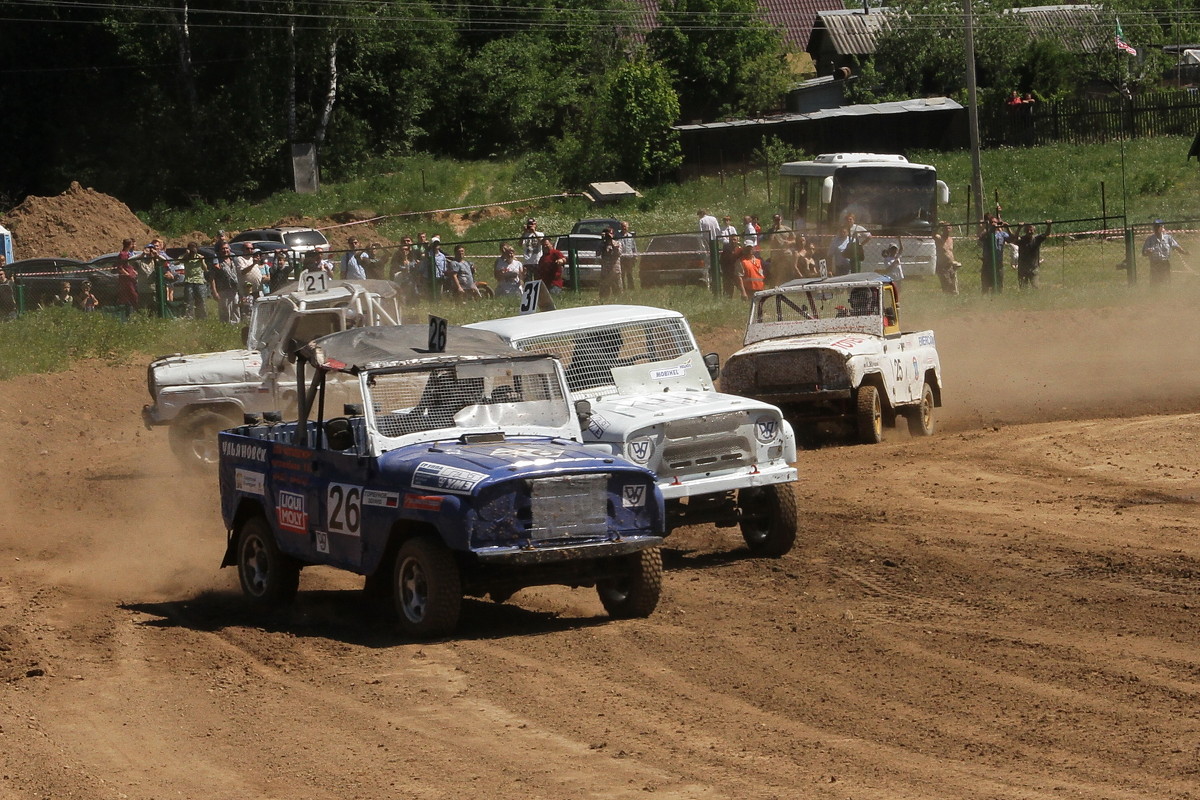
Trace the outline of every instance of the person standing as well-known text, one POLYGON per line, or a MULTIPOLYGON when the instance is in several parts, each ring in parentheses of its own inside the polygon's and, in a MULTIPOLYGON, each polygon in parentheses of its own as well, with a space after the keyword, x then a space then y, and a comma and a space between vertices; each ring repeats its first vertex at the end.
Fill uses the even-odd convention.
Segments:
POLYGON ((448 259, 442 250, 440 236, 435 235, 428 244, 425 259, 426 269, 422 278, 427 281, 432 276, 434 286, 438 287, 442 291, 446 291, 448 287, 449 275, 448 259))
POLYGON ((446 291, 458 301, 478 298, 479 293, 475 280, 475 269, 474 264, 466 259, 465 246, 457 245, 454 250, 454 258, 447 261, 446 286, 446 291))
POLYGON ((525 227, 519 239, 519 245, 523 255, 522 260, 525 267, 526 279, 533 279, 542 253, 541 243, 545 235, 537 229, 536 219, 528 218, 525 222, 525 227))
POLYGON ((950 295, 958 295, 958 285, 957 273, 962 265, 954 259, 954 242, 951 223, 947 222, 942 222, 937 233, 933 235, 936 255, 935 270, 943 293, 950 295))
POLYGON ((210 290, 217 302, 221 321, 230 324, 238 324, 240 320, 239 295, 239 272, 233 258, 230 246, 226 244, 218 249, 216 259, 209 270, 210 290))
POLYGON ((1035 229, 1033 224, 1028 223, 1023 226, 1021 236, 1013 240, 1018 251, 1017 262, 1017 272, 1019 288, 1039 289, 1040 248, 1051 232, 1052 221, 1045 220, 1045 233, 1035 236, 1035 229))
POLYGON ((604 299, 614 296, 619 296, 622 291, 622 252, 620 246, 616 241, 611 227, 605 227, 601 234, 601 240, 597 253, 600 265, 599 298, 604 299))
POLYGON ((766 260, 764 267, 767 273, 766 277, 773 287, 790 279, 795 274, 794 255, 795 238, 793 229, 784 223, 781 214, 775 214, 772 219, 772 224, 762 236, 765 240, 766 260))
POLYGON ((386 279, 384 275, 384 260, 380 253, 381 245, 377 242, 371 242, 367 247, 360 255, 359 259, 368 280, 369 279, 386 279))
POLYGON ((341 258, 342 280, 366 280, 366 273, 360 261, 361 255, 359 240, 353 236, 348 239, 348 250, 341 258))
MULTIPOLYGON (((15 282, 8 277, 4 266, 0 263, 0 321, 8 321, 17 318, 17 307, 15 293, 15 282)), ((5 258, 0 255, 0 259, 5 258)))
POLYGON ((506 296, 519 295, 521 291, 524 266, 520 260, 516 258, 515 251, 512 245, 506 242, 501 245, 500 254, 494 264, 493 272, 496 283, 496 296, 506 296))
POLYGON ((747 300, 756 292, 765 288, 765 277, 763 264, 754 251, 752 247, 744 246, 741 249, 738 273, 738 281, 742 298, 747 300))
POLYGON ((561 294, 564 288, 563 279, 563 270, 566 263, 566 255, 555 248, 549 237, 543 237, 541 241, 541 254, 536 266, 536 279, 541 280, 551 294, 556 295, 561 294))
POLYGON ((865 250, 866 243, 872 238, 872 234, 864 227, 856 222, 856 214, 850 213, 845 216, 845 224, 852 242, 847 254, 851 260, 853 272, 862 271, 866 255, 865 250))
POLYGON ((614 237, 621 249, 621 271, 623 288, 627 291, 632 291, 634 287, 634 274, 637 258, 636 234, 630 228, 628 221, 621 220, 620 225, 620 230, 615 233, 614 237))
POLYGON ((851 250, 853 241, 845 224, 843 224, 835 235, 831 237, 827 255, 827 264, 832 275, 837 276, 850 274, 853 268, 853 262, 851 256, 851 250))
POLYGON ((984 216, 978 237, 981 253, 981 291, 986 294, 1003 292, 1003 262, 1004 246, 1011 237, 1007 225, 1000 217, 989 213, 984 216))
POLYGON ((134 313, 139 305, 138 283, 139 277, 139 269, 132 263, 133 257, 134 238, 123 239, 121 250, 118 255, 115 267, 118 281, 117 292, 117 305, 125 308, 128 314, 134 313))
POLYGON ((79 308, 86 312, 95 312, 99 307, 99 303, 98 299, 93 292, 91 282, 86 280, 81 284, 79 303, 79 308))
POLYGON ((882 251, 883 261, 883 266, 882 273, 890 277, 894 284, 898 286, 904 280, 904 275, 901 257, 903 250, 902 240, 898 236, 895 244, 887 247, 882 251))
POLYGON ((1153 231, 1144 242, 1141 253, 1148 258, 1150 263, 1150 283, 1170 283, 1171 268, 1170 257, 1172 250, 1176 250, 1185 255, 1189 254, 1165 229, 1165 224, 1163 220, 1159 219, 1153 222, 1153 231))
POLYGON ((711 252, 711 244, 719 239, 720 231, 720 225, 716 217, 708 213, 706 209, 698 209, 699 226, 699 230, 702 236, 706 248, 711 252))
POLYGON ((719 233, 720 249, 720 256, 719 260, 722 278, 722 288, 725 295, 732 297, 738 280, 738 263, 741 251, 738 228, 733 224, 730 216, 725 216, 719 233))
POLYGON ((241 255, 234 257, 234 263, 238 271, 239 281, 239 291, 248 297, 256 298, 261 295, 261 287, 263 275, 255 259, 256 250, 252 244, 246 243, 241 255))
POLYGON ((198 319, 205 319, 207 315, 205 304, 205 289, 207 265, 204 257, 199 251, 199 244, 193 241, 186 244, 186 251, 180 260, 183 268, 184 280, 183 285, 189 318, 198 319))

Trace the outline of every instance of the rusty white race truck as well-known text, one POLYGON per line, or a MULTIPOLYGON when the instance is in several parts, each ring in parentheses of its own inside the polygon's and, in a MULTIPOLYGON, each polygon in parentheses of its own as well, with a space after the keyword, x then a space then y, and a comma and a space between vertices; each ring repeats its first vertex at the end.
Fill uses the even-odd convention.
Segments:
POLYGON ((833 278, 797 280, 754 294, 743 348, 729 358, 722 375, 722 389, 779 405, 804 440, 815 441, 820 426, 838 427, 864 444, 881 442, 885 423, 894 427, 902 416, 913 436, 931 436, 935 430, 934 409, 942 405, 941 369, 933 331, 901 332, 897 290, 891 278, 873 273, 861 273, 833 278))
MULTIPOLYGON (((145 427, 168 426, 171 449, 186 466, 209 469, 217 464, 217 432, 241 423, 245 413, 290 412, 296 408, 296 380, 291 354, 299 347, 320 336, 354 327, 399 324, 400 308, 396 286, 389 281, 373 280, 366 281, 308 280, 307 272, 301 281, 283 286, 280 291, 260 298, 252 308, 250 325, 244 330, 245 349, 203 354, 162 356, 152 361, 147 370, 147 386, 152 402, 142 408, 145 427)), ((355 401, 357 388, 347 381, 335 402, 355 401)))
POLYGON ((621 456, 653 470, 667 503, 668 531, 685 524, 710 523, 723 527, 739 526, 745 542, 754 555, 776 557, 789 553, 797 535, 798 513, 794 491, 796 446, 793 432, 778 408, 765 402, 715 391, 716 355, 702 356, 685 318, 677 311, 630 305, 603 305, 550 311, 476 323, 466 327, 496 332, 520 350, 551 353, 561 358, 586 443, 603 452, 621 456))
POLYGON ((312 341, 298 352, 296 382, 302 387, 297 422, 250 422, 219 435, 219 483, 228 543, 222 566, 236 566, 245 598, 257 609, 277 607, 294 599, 302 567, 325 565, 364 575, 369 595, 392 600, 402 632, 418 638, 440 637, 456 628, 464 595, 485 596, 501 603, 523 587, 554 584, 595 587, 604 608, 615 618, 648 617, 659 601, 662 577, 663 500, 650 470, 581 445, 581 430, 570 403, 561 364, 550 355, 519 352, 488 332, 444 326, 437 343, 426 326, 407 325, 351 329, 312 341), (326 395, 333 377, 350 377, 359 386, 362 403, 336 408, 326 395))

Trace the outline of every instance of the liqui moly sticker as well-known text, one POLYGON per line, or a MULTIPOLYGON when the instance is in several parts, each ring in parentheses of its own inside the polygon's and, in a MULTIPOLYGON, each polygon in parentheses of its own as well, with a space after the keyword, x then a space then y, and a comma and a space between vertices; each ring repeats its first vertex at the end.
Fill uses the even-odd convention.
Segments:
POLYGON ((411 484, 413 488, 426 489, 457 494, 470 494, 477 485, 488 477, 487 473, 473 471, 430 462, 421 462, 415 470, 411 484))
POLYGON ((261 496, 265 495, 264 484, 265 475, 262 473, 239 468, 235 470, 235 489, 238 491, 261 496))
POLYGON ((306 499, 304 495, 286 491, 280 491, 277 496, 276 503, 276 512, 278 525, 282 529, 303 534, 307 533, 308 525, 308 515, 306 509, 306 499))

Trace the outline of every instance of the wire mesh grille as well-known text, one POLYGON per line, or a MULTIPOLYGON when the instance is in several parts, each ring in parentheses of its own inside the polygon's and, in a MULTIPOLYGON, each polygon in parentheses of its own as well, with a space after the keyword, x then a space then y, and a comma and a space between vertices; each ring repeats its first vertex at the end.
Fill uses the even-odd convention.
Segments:
POLYGON ((445 367, 373 375, 369 381, 370 401, 375 410, 376 427, 382 435, 394 437, 416 432, 458 428, 497 428, 534 425, 561 426, 571 413, 551 361, 542 362, 473 364, 468 367, 445 367))
POLYGON ((691 337, 682 320, 671 318, 611 324, 587 329, 541 335, 524 340, 517 345, 523 350, 553 353, 561 359, 566 369, 567 383, 573 392, 613 385, 612 368, 639 363, 650 363, 678 358, 693 349, 691 337))
POLYGON ((608 523, 606 483, 609 476, 605 474, 593 475, 578 475, 538 479, 531 481, 531 504, 532 522, 530 534, 534 540, 546 540, 577 536, 593 536, 602 535, 606 532, 608 523))

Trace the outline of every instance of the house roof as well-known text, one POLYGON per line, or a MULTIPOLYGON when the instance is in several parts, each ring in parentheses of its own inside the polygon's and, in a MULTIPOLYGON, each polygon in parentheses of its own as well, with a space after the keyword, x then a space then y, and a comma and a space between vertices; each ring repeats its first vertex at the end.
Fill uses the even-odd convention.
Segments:
POLYGON ((724 122, 690 124, 673 126, 675 130, 682 131, 721 128, 765 127, 807 120, 816 120, 843 117, 874 117, 884 115, 920 112, 953 111, 964 108, 959 103, 947 97, 934 97, 882 103, 852 105, 813 111, 805 113, 788 113, 753 119, 732 120, 724 122))
MULTIPOLYGON (((807 43, 818 12, 824 10, 841 9, 843 4, 842 0, 757 0, 766 23, 783 28, 786 43, 791 46, 803 50, 807 43)), ((644 34, 656 26, 660 0, 636 0, 635 20, 632 27, 644 34)))
POLYGON ((1073 52, 1091 52, 1109 44, 1113 30, 1104 25, 1100 15, 1103 9, 1097 5, 1049 5, 1042 6, 1006 9, 1003 14, 1010 14, 1022 20, 1033 37, 1057 39, 1064 47, 1073 52))
POLYGON ((882 7, 865 12, 860 9, 847 10, 843 9, 818 11, 806 46, 810 51, 819 30, 825 30, 835 52, 839 55, 862 55, 875 53, 875 40, 880 32, 891 28, 897 9, 882 7))

